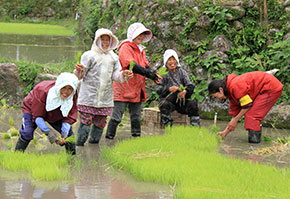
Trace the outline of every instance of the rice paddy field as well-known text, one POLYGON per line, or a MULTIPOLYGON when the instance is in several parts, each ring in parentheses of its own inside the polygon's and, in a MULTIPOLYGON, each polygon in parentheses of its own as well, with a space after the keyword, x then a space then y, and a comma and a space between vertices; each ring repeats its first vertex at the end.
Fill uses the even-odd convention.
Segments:
POLYGON ((43 181, 66 180, 70 179, 71 155, 69 155, 64 152, 45 154, 34 152, 25 152, 27 153, 8 151, 0 151, 0 166, 4 169, 11 171, 20 171, 28 173, 32 179, 42 180, 43 181))
POLYGON ((229 158, 222 155, 218 152, 218 146, 221 139, 207 129, 181 126, 174 126, 176 127, 166 129, 164 135, 149 136, 128 140, 118 143, 112 148, 107 148, 103 150, 102 157, 107 159, 115 168, 120 168, 136 177, 139 180, 149 182, 155 182, 171 186, 175 194, 176 198, 184 198, 192 199, 196 198, 217 199, 233 198, 238 199, 255 199, 276 198, 283 199, 289 198, 290 190, 290 174, 289 169, 264 165, 246 160, 229 158))
POLYGON ((62 26, 57 25, 41 24, 18 23, 8 23, 0 22, 0 28, 1 26, 0 33, 1 34, 13 34, 32 35, 46 35, 65 36, 73 36, 74 34, 72 30, 62 26))

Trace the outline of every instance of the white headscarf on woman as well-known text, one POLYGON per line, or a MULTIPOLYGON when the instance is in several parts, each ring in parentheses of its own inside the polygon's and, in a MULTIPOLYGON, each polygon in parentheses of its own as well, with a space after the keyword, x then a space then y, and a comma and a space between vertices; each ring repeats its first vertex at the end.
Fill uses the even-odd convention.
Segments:
POLYGON ((179 68, 180 66, 179 59, 177 54, 176 51, 173 50, 173 49, 170 49, 166 50, 163 56, 163 63, 164 63, 163 67, 166 67, 166 64, 169 58, 173 56, 176 60, 178 64, 177 65, 179 68))
POLYGON ((59 107, 62 113, 63 117, 67 117, 73 105, 73 97, 76 91, 78 84, 79 80, 78 79, 74 74, 65 72, 63 73, 62 73, 58 76, 54 86, 49 89, 46 101, 46 111, 51 111, 59 107), (60 95, 60 89, 68 85, 70 86, 74 89, 71 95, 65 99, 62 99, 60 95))
POLYGON ((103 52, 107 52, 116 48, 119 42, 118 38, 108 29, 103 28, 99 28, 95 33, 95 36, 94 41, 92 45, 91 50, 93 50, 97 52, 100 51, 97 49, 99 49, 103 52), (108 35, 110 38, 110 44, 108 49, 104 50, 103 50, 101 42, 101 36, 104 35, 108 35))

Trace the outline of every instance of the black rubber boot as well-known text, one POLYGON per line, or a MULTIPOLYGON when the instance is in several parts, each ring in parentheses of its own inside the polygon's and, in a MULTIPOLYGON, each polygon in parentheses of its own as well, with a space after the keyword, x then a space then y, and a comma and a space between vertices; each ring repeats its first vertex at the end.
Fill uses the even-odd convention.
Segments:
POLYGON ((98 127, 94 125, 93 125, 90 135, 89 143, 92 144, 98 144, 101 138, 103 131, 103 129, 98 127))
POLYGON ((26 149, 30 141, 28 141, 24 140, 20 135, 19 137, 15 147, 15 151, 19 151, 24 152, 26 149))
POLYGON ((171 127, 173 123, 173 118, 172 120, 171 114, 167 114, 161 113, 161 126, 163 127, 170 126, 171 127))
POLYGON ((78 130, 76 144, 78 146, 84 146, 84 143, 87 141, 90 130, 90 126, 88 125, 83 124, 81 123, 78 130))
POLYGON ((117 127, 119 123, 120 122, 115 121, 117 120, 110 119, 107 129, 105 138, 106 137, 108 139, 114 139, 114 138, 116 134, 117 127))
POLYGON ((192 126, 196 126, 200 127, 201 126, 200 121, 200 117, 198 116, 190 116, 190 123, 192 126))
POLYGON ((73 155, 77 154, 76 153, 76 145, 74 143, 70 143, 69 142, 65 143, 65 148, 67 153, 73 155))
POLYGON ((140 137, 141 135, 141 122, 137 120, 133 120, 135 121, 131 121, 131 135, 134 137, 140 137))
POLYGON ((261 129, 260 131, 248 130, 248 143, 255 143, 257 144, 261 142, 261 129))

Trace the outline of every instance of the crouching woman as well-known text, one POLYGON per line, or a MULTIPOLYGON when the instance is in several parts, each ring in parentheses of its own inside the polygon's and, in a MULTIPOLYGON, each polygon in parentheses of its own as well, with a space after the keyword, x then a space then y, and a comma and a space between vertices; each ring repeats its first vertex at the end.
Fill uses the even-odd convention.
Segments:
POLYGON ((165 126, 169 125, 171 126, 173 121, 171 115, 172 112, 176 110, 179 113, 188 115, 190 119, 190 124, 193 126, 200 126, 200 119, 198 111, 198 106, 196 101, 190 99, 194 91, 194 85, 190 80, 188 75, 186 71, 180 67, 178 56, 176 52, 171 49, 165 51, 163 59, 164 59, 164 65, 167 69, 168 73, 163 76, 161 81, 158 85, 157 90, 160 99, 159 103, 159 107, 161 114, 161 125, 165 126))
POLYGON ((224 131, 217 133, 223 138, 232 131, 234 131, 239 120, 244 116, 245 118, 245 129, 248 130, 248 143, 261 143, 261 129, 260 122, 266 115, 281 95, 282 91, 283 85, 277 78, 272 75, 265 72, 257 71, 246 73, 239 76, 233 73, 229 75, 223 80, 213 80, 208 86, 208 90, 210 95, 218 99, 229 99, 230 105, 230 109, 229 114, 233 116, 231 120, 224 131))
POLYGON ((43 81, 36 85, 23 100, 22 107, 23 114, 22 119, 22 124, 19 137, 15 147, 15 151, 25 151, 29 143, 33 139, 35 130, 38 126, 44 134, 48 136, 48 139, 51 144, 56 143, 61 146, 65 146, 67 153, 75 154, 75 143, 66 143, 64 139, 74 134, 71 125, 76 122, 77 116, 77 107, 76 109, 78 78, 74 74, 68 73, 61 73, 57 78, 57 80, 51 80, 43 81), (61 134, 61 138, 55 135, 46 124, 45 121, 49 123, 51 127, 52 127, 61 134))

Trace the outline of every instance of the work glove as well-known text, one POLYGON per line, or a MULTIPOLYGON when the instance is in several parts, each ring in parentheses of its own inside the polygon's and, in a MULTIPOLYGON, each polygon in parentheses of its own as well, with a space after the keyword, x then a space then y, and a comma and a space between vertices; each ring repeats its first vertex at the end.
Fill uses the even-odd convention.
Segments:
POLYGON ((135 73, 139 74, 148 78, 154 81, 157 81, 158 79, 158 77, 156 73, 155 72, 154 70, 153 72, 149 66, 146 66, 146 68, 144 68, 140 65, 139 65, 134 62, 134 66, 132 70, 135 73))
POLYGON ((48 139, 51 144, 55 143, 57 139, 56 135, 52 132, 51 132, 50 128, 46 125, 42 117, 37 117, 35 120, 35 122, 37 125, 46 136, 47 134, 48 139))
POLYGON ((63 138, 67 138, 69 131, 71 127, 71 125, 69 123, 65 122, 62 123, 61 132, 61 137, 63 138))

